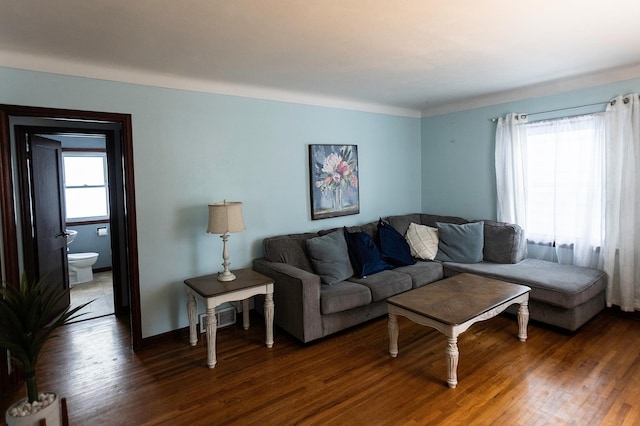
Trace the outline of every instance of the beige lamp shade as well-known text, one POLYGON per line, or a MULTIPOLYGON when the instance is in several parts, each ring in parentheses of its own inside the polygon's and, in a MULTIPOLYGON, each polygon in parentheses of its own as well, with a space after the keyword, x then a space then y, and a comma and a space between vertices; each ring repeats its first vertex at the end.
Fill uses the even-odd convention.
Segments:
POLYGON ((240 232, 245 230, 242 214, 242 202, 230 202, 224 201, 224 202, 209 204, 209 219, 207 233, 220 234, 240 232))

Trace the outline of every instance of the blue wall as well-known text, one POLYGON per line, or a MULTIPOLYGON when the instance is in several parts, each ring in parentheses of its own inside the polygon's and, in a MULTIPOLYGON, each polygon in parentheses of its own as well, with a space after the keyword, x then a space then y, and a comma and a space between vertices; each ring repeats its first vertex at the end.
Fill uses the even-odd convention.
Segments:
POLYGON ((229 96, 193 92, 20 70, 0 67, 0 103, 132 114, 143 338, 187 326, 183 279, 220 270, 222 246, 219 237, 205 233, 208 203, 225 199, 243 202, 246 231, 230 235, 229 246, 232 268, 250 267, 252 259, 262 255, 261 241, 266 236, 363 223, 374 220, 379 216, 420 211, 461 216, 468 218, 495 218, 495 183, 493 158, 495 125, 490 119, 511 112, 535 112, 605 101, 617 95, 640 91, 640 79, 421 119, 229 96), (316 221, 310 220, 308 144, 358 144, 361 211, 359 215, 316 221))
MULTIPOLYGON (((511 112, 533 113, 604 102, 618 95, 640 92, 640 78, 626 81, 542 97, 533 98, 421 119, 422 161, 422 211, 427 212, 460 216, 470 219, 496 219, 495 165, 494 158, 496 124, 491 118, 503 116, 511 112)), ((601 105, 533 116, 529 120, 535 120, 587 113, 604 110, 605 105, 601 105)))
POLYGON ((112 268, 111 244, 110 235, 111 237, 110 223, 75 225, 67 226, 67 229, 77 230, 78 234, 72 243, 68 245, 68 253, 79 253, 94 252, 99 254, 98 261, 93 265, 93 269, 108 268, 112 268), (105 228, 108 235, 98 235, 98 228, 105 228))
POLYGON ((242 201, 246 231, 230 235, 229 248, 232 269, 251 266, 252 259, 262 255, 262 239, 267 236, 376 221, 379 216, 420 211, 420 119, 255 99, 193 92, 20 70, 0 67, 0 103, 132 114, 139 263, 143 338, 187 326, 186 301, 183 279, 221 270, 222 243, 219 237, 205 233, 209 203, 224 200, 242 201), (358 144, 361 214, 316 221, 310 219, 308 144, 358 144))

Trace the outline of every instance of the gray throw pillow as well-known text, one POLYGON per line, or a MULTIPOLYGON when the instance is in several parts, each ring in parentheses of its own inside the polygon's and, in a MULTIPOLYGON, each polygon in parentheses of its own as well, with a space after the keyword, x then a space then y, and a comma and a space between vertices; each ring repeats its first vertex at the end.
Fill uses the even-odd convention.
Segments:
POLYGON ((353 276, 353 269, 349 257, 348 248, 342 228, 329 234, 323 236, 311 238, 306 241, 307 247, 315 273, 321 277, 322 282, 329 284, 334 284, 345 280, 353 276))
POLYGON ((438 250, 435 260, 445 262, 468 263, 476 263, 483 260, 484 235, 484 221, 457 225, 437 222, 438 233, 439 237, 438 250))

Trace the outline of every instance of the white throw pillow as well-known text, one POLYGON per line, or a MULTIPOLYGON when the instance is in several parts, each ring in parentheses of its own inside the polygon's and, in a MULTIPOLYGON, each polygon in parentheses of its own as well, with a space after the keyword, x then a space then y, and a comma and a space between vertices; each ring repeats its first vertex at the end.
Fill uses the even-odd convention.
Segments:
POLYGON ((408 229, 405 237, 411 250, 411 255, 414 257, 426 260, 433 260, 438 252, 438 232, 437 228, 411 223, 408 229))

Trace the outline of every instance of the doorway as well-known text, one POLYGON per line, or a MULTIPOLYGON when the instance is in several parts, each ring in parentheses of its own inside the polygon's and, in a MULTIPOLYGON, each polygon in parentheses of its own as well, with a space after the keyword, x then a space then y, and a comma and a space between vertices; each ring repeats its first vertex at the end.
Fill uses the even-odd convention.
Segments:
MULTIPOLYGON (((53 132, 85 132, 98 131, 110 134, 107 143, 107 155, 113 160, 109 162, 109 201, 112 214, 110 218, 113 278, 118 290, 115 297, 116 315, 130 326, 132 348, 137 351, 142 346, 136 223, 131 116, 127 114, 118 114, 4 105, 0 105, 0 195, 2 238, 0 265, 3 279, 10 285, 17 282, 30 260, 25 261, 29 253, 29 234, 22 210, 25 195, 19 191, 17 147, 18 126, 35 134, 44 134, 53 132)), ((7 390, 19 379, 10 369, 6 353, 1 353, 0 358, 0 389, 7 390)))
POLYGON ((127 299, 124 286, 114 285, 112 270, 112 233, 110 228, 109 183, 114 178, 109 176, 108 157, 113 161, 113 155, 107 155, 107 141, 114 142, 113 131, 86 128, 80 129, 50 128, 31 126, 14 126, 17 156, 19 160, 21 210, 23 214, 23 241, 30 242, 29 233, 35 236, 37 251, 25 244, 25 271, 36 271, 36 278, 46 274, 52 288, 61 288, 65 303, 60 309, 92 302, 79 312, 78 322, 115 313, 115 300, 120 311, 127 309, 127 299), (41 266, 46 259, 41 253, 49 254, 40 247, 48 245, 49 240, 61 241, 62 254, 51 261, 58 264, 41 266), (53 154, 45 157, 39 153, 46 146, 53 154), (28 259, 36 259, 34 268, 27 265, 28 259), (69 274, 62 274, 67 268, 69 274))

